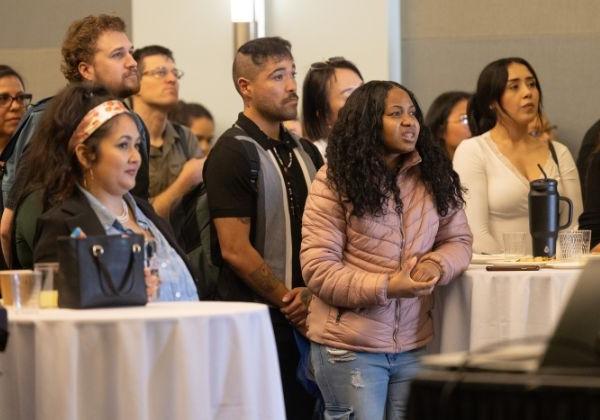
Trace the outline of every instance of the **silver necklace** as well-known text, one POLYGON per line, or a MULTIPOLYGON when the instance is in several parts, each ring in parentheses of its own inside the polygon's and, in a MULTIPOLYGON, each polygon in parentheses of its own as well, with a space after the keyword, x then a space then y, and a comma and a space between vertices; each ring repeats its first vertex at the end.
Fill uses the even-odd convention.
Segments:
POLYGON ((291 184, 289 177, 289 170, 293 162, 293 154, 292 149, 288 150, 288 161, 286 165, 283 160, 279 154, 277 148, 274 148, 274 154, 278 162, 282 169, 282 173, 285 183, 287 191, 288 198, 290 211, 293 218, 300 215, 296 208, 296 204, 294 195, 294 191, 291 184))
POLYGON ((275 147, 274 149, 275 153, 274 153, 278 162, 284 171, 288 172, 287 171, 291 166, 293 162, 293 154, 292 150, 288 150, 288 160, 287 164, 283 162, 283 160, 279 153, 279 152, 275 147))
POLYGON ((115 215, 116 219, 121 225, 125 225, 129 220, 129 210, 125 200, 122 200, 122 206, 123 212, 119 215, 115 215))

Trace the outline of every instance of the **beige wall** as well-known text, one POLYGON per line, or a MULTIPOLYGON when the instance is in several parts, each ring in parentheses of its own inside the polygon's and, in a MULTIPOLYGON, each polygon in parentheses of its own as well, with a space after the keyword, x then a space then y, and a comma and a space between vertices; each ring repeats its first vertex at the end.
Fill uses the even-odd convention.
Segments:
POLYGON ((485 65, 495 59, 507 56, 522 56, 532 64, 540 79, 543 91, 545 108, 552 122, 559 126, 559 137, 575 153, 587 128, 600 117, 599 95, 600 81, 600 3, 595 0, 570 1, 566 0, 493 1, 461 0, 446 2, 431 0, 403 0, 402 5, 402 67, 404 83, 414 90, 425 111, 439 93, 452 89, 474 90, 479 73, 485 65))
POLYGON ((400 74, 392 74, 396 69, 396 64, 391 61, 390 49, 398 49, 400 43, 387 37, 390 29, 388 15, 400 12, 386 0, 304 0, 300 1, 278 0, 270 0, 269 14, 267 16, 267 34, 281 36, 291 41, 298 72, 299 86, 311 63, 333 56, 343 56, 351 60, 358 66, 366 80, 379 79, 398 78, 400 74))
MULTIPOLYGON (((166 9, 164 0, 132 0, 133 42, 138 47, 154 43, 159 43, 173 49, 178 66, 187 73, 181 83, 180 97, 185 100, 201 102, 209 108, 215 117, 218 133, 229 127, 242 109, 242 102, 234 88, 231 76, 231 67, 233 55, 233 29, 229 19, 229 0, 179 0, 171 2, 166 9)), ((343 55, 355 61, 367 79, 392 77, 399 78, 399 53, 390 58, 388 50, 399 51, 400 40, 399 35, 390 41, 388 34, 388 17, 393 16, 399 23, 397 1, 379 0, 366 1, 360 0, 266 0, 266 36, 278 35, 291 41, 298 71, 298 83, 300 91, 304 75, 312 62, 332 56, 343 55)))
POLYGON ((131 20, 131 9, 129 0, 102 0, 101 4, 96 0, 1 0, 3 4, 0 16, 0 63, 10 65, 23 75, 27 90, 34 94, 34 101, 55 94, 66 82, 60 71, 60 47, 67 28, 71 21, 90 14, 106 13, 117 14, 123 18, 129 27, 131 20), (5 6, 5 2, 10 4, 5 6))
POLYGON ((186 73, 180 84, 180 98, 189 101, 199 102, 208 107, 215 117, 217 134, 233 124, 238 113, 242 108, 241 100, 234 89, 231 74, 231 66, 233 55, 233 30, 230 21, 229 0, 173 0, 167 8, 164 0, 132 0, 133 41, 137 48, 152 44, 162 44, 173 51, 178 66, 186 73))

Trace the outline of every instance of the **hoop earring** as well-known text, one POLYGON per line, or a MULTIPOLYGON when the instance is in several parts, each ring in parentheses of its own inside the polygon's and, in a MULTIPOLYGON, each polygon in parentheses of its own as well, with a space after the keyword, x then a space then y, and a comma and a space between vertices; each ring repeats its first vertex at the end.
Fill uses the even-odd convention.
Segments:
POLYGON ((83 179, 83 185, 86 190, 89 190, 89 186, 94 180, 94 176, 93 171, 91 168, 85 172, 83 179), (88 183, 88 179, 89 177, 89 181, 88 183))

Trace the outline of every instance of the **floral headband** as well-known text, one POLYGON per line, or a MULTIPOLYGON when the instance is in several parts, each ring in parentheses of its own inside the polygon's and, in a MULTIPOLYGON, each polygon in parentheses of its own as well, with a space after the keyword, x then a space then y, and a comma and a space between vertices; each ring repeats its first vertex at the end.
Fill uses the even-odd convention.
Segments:
POLYGON ((118 115, 130 112, 120 100, 111 100, 102 103, 90 110, 83 118, 80 122, 69 140, 68 147, 69 152, 73 152, 78 145, 82 143, 87 139, 100 127, 109 120, 118 115))

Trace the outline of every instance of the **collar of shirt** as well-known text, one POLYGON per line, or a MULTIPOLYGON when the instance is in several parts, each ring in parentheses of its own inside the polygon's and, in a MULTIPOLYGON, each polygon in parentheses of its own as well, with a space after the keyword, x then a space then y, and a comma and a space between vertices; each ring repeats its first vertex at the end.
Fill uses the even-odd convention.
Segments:
MULTIPOLYGON (((78 184, 76 185, 84 195, 97 216, 105 231, 107 231, 110 227, 114 227, 123 232, 127 231, 126 230, 111 212, 94 195, 78 184)), ((140 220, 139 214, 139 210, 133 198, 130 193, 126 193, 123 197, 130 209, 134 209, 136 220, 140 220)))
POLYGON ((265 149, 271 149, 283 144, 290 148, 298 147, 297 145, 287 130, 280 123, 280 140, 276 140, 271 138, 265 133, 249 118, 242 113, 239 113, 236 124, 244 130, 249 136, 255 140, 265 149))
POLYGON ((170 151, 174 144, 176 142, 181 140, 179 134, 171 122, 167 120, 167 121, 163 135, 163 143, 161 147, 155 147, 151 145, 150 150, 150 156, 152 157, 166 155, 170 151))

